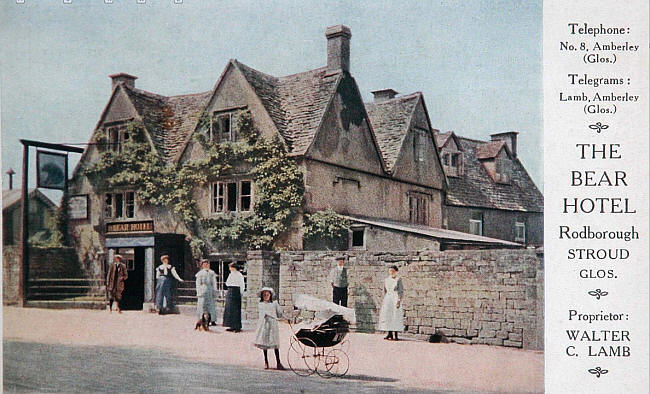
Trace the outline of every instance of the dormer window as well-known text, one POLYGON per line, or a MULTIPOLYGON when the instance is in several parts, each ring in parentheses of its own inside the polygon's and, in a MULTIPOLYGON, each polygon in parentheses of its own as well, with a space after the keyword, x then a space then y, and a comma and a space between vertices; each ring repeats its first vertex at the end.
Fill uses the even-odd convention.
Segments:
POLYGON ((122 152, 123 148, 123 144, 127 142, 130 138, 130 133, 123 127, 109 127, 107 131, 108 145, 108 149, 117 152, 122 152))
POLYGON ((447 150, 443 150, 441 159, 443 164, 443 169, 446 175, 453 177, 458 177, 462 175, 462 157, 461 152, 456 152, 447 150))
POLYGON ((419 129, 415 129, 413 136, 413 142, 414 162, 420 162, 424 161, 425 155, 426 131, 419 129))
POLYGON ((211 124, 210 135, 210 139, 215 142, 235 141, 236 137, 233 125, 233 115, 232 111, 227 113, 220 113, 214 114, 211 124))
POLYGON ((499 183, 506 184, 510 183, 510 161, 507 157, 507 155, 501 155, 496 159, 495 168, 495 173, 494 178, 495 182, 499 183))

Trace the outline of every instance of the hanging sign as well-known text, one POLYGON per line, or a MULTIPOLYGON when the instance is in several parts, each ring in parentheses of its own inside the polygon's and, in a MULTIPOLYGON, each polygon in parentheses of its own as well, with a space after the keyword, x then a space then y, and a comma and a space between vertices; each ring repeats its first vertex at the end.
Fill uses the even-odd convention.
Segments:
POLYGON ((39 150, 37 153, 37 187, 42 188, 62 190, 66 187, 67 167, 68 154, 57 153, 39 150))

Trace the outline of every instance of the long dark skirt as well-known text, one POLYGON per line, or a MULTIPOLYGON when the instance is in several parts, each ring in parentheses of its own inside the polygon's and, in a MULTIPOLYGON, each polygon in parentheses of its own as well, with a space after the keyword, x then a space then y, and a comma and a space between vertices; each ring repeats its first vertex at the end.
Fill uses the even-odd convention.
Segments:
POLYGON ((168 277, 162 276, 158 278, 156 288, 156 298, 155 296, 156 305, 159 311, 162 311, 163 307, 163 299, 167 300, 166 301, 166 308, 170 310, 174 308, 173 302, 172 291, 172 287, 173 279, 168 277))
POLYGON ((241 320, 241 293, 239 287, 228 287, 228 290, 226 296, 224 312, 223 319, 223 325, 230 328, 234 330, 241 330, 242 325, 241 320))

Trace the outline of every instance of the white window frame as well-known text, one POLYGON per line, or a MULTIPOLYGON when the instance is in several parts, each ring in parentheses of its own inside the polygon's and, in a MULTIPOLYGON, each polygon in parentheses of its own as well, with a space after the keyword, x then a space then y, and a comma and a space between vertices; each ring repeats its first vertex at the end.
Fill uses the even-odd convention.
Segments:
POLYGON ((470 219, 469 222, 469 233, 472 234, 482 236, 483 234, 483 222, 482 220, 470 219))
POLYGON ((517 221, 516 223, 515 221, 515 242, 520 242, 525 243, 526 241, 526 223, 517 221))
POLYGON ((114 219, 132 219, 136 217, 137 207, 136 195, 134 191, 129 190, 125 191, 121 191, 104 193, 103 208, 103 214, 105 218, 114 219), (116 216, 118 195, 121 195, 121 216, 116 216), (127 197, 130 193, 133 197, 132 204, 127 203, 127 197), (107 204, 107 198, 110 194, 111 204, 107 204), (130 206, 132 206, 132 214, 128 215, 130 206))
POLYGON ((245 213, 253 212, 254 208, 254 183, 252 179, 231 180, 225 179, 211 183, 210 197, 211 203, 211 213, 216 214, 221 214, 230 212, 245 213), (227 184, 236 183, 236 205, 234 210, 227 211, 226 208, 229 198, 227 184), (250 194, 248 195, 242 195, 242 183, 250 181, 250 194), (248 210, 242 210, 242 198, 250 195, 250 203, 248 210), (215 194, 220 192, 220 194, 215 194))

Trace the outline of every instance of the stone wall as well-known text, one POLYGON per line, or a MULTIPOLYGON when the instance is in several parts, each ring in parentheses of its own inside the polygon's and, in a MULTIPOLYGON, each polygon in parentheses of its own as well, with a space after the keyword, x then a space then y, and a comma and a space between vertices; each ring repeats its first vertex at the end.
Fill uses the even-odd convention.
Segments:
MULTIPOLYGON (((280 252, 279 266, 260 255, 249 261, 248 279, 251 291, 262 285, 262 279, 254 279, 255 276, 269 278, 263 285, 269 285, 274 277, 271 273, 279 268, 279 301, 287 313, 292 310, 294 296, 303 293, 331 301, 331 286, 326 279, 338 256, 346 257, 350 282, 348 306, 355 309, 357 316, 357 331, 375 331, 383 294, 383 280, 390 265, 397 265, 405 287, 404 303, 407 332, 418 339, 429 340, 434 333, 457 343, 475 343, 535 349, 543 349, 543 258, 532 250, 471 250, 473 251, 417 252, 400 253, 339 251, 327 252, 280 252)), ((250 312, 254 310, 257 304, 249 302, 250 312)))
MULTIPOLYGON (((30 264, 29 275, 30 279, 78 278, 85 278, 79 262, 77 254, 74 248, 65 247, 55 248, 38 248, 32 247, 29 254, 30 260, 30 264)), ((19 246, 5 246, 3 249, 3 304, 15 304, 19 302, 18 287, 22 279, 20 276, 21 252, 19 246)))
POLYGON ((2 279, 3 297, 3 304, 8 305, 16 304, 20 302, 18 290, 21 279, 20 274, 20 246, 4 246, 2 251, 3 259, 3 275, 2 279))

